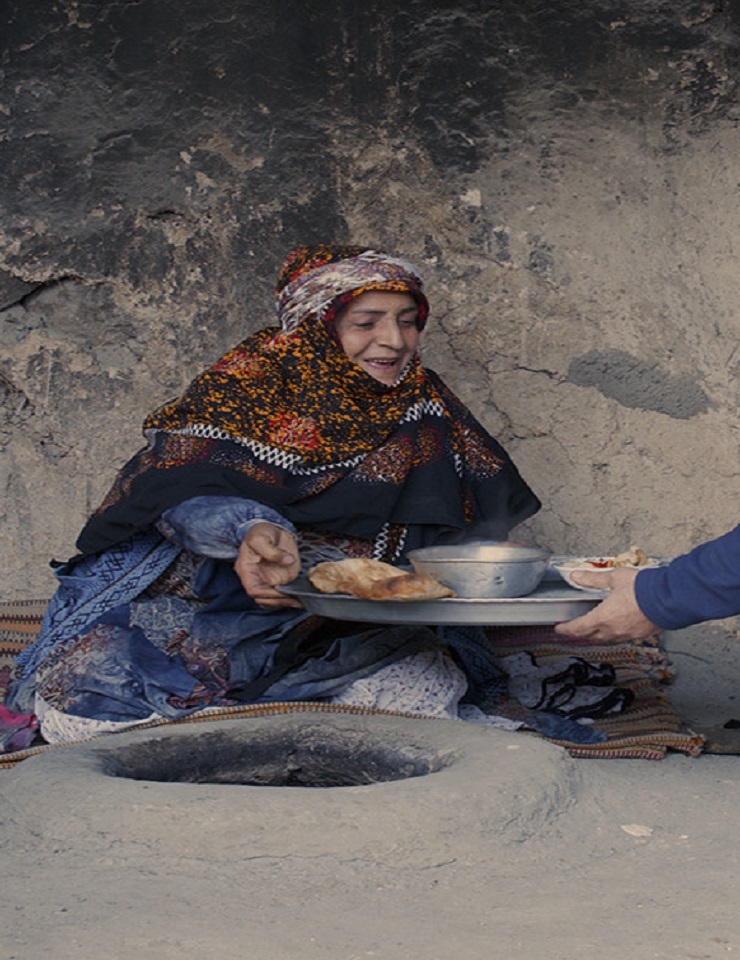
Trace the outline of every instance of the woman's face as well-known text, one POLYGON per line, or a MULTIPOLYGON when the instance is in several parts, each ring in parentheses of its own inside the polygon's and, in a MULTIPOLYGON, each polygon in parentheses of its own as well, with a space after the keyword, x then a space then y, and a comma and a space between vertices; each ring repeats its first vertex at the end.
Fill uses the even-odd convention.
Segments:
POLYGON ((335 323, 336 334, 346 355, 374 378, 388 385, 395 383, 416 351, 419 343, 420 332, 417 327, 418 305, 411 294, 380 291, 370 291, 357 296, 338 316, 335 323))

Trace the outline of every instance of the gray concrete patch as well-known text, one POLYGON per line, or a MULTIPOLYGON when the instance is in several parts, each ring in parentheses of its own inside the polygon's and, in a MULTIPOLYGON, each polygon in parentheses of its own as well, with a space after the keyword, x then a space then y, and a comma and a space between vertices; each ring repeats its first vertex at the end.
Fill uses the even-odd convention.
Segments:
POLYGON ((622 350, 610 349, 601 351, 594 350, 573 359, 569 365, 567 379, 578 386, 593 386, 605 396, 613 399, 627 407, 663 413, 675 419, 689 419, 708 410, 709 401, 702 387, 689 376, 673 376, 660 369, 657 365, 640 359, 622 350))

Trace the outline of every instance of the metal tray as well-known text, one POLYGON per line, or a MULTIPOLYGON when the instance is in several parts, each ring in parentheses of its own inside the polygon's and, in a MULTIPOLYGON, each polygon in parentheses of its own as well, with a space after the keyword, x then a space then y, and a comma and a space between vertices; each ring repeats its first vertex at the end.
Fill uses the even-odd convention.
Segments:
POLYGON ((325 594, 316 590, 306 578, 300 578, 279 588, 285 593, 300 600, 308 612, 335 619, 391 624, 462 625, 548 625, 573 619, 589 611, 600 601, 602 594, 588 593, 571 588, 561 580, 559 584, 545 581, 532 593, 521 598, 479 599, 450 598, 414 601, 372 601, 341 594, 325 594))

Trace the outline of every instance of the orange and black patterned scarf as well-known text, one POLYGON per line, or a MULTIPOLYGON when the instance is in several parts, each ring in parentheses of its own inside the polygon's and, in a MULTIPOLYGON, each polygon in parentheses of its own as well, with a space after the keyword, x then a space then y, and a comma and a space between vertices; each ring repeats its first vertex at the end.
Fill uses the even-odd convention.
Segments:
POLYGON ((501 446, 484 430, 441 380, 415 357, 396 385, 388 386, 370 376, 345 355, 334 333, 334 319, 347 302, 369 289, 411 293, 419 304, 419 327, 426 323, 428 306, 417 271, 406 261, 360 247, 323 246, 298 249, 285 263, 277 289, 280 327, 268 327, 247 338, 191 383, 183 395, 151 414, 143 426, 149 445, 124 466, 108 496, 82 532, 77 545, 84 553, 96 552, 155 522, 164 510, 191 497, 205 494, 243 497, 271 505, 299 527, 368 543, 368 554, 390 561, 413 547, 472 535, 504 538, 512 526, 534 513, 540 505, 501 446))

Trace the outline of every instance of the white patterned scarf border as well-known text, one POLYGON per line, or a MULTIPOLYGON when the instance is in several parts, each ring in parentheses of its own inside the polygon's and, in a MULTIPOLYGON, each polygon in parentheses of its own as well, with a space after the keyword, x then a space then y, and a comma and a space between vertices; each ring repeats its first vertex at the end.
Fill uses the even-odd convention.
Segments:
POLYGON ((285 333, 291 333, 309 315, 322 316, 333 300, 340 295, 370 284, 401 282, 410 283, 421 289, 423 282, 418 270, 408 260, 389 256, 380 252, 369 250, 357 256, 323 265, 301 274, 282 289, 276 304, 279 323, 285 333))

